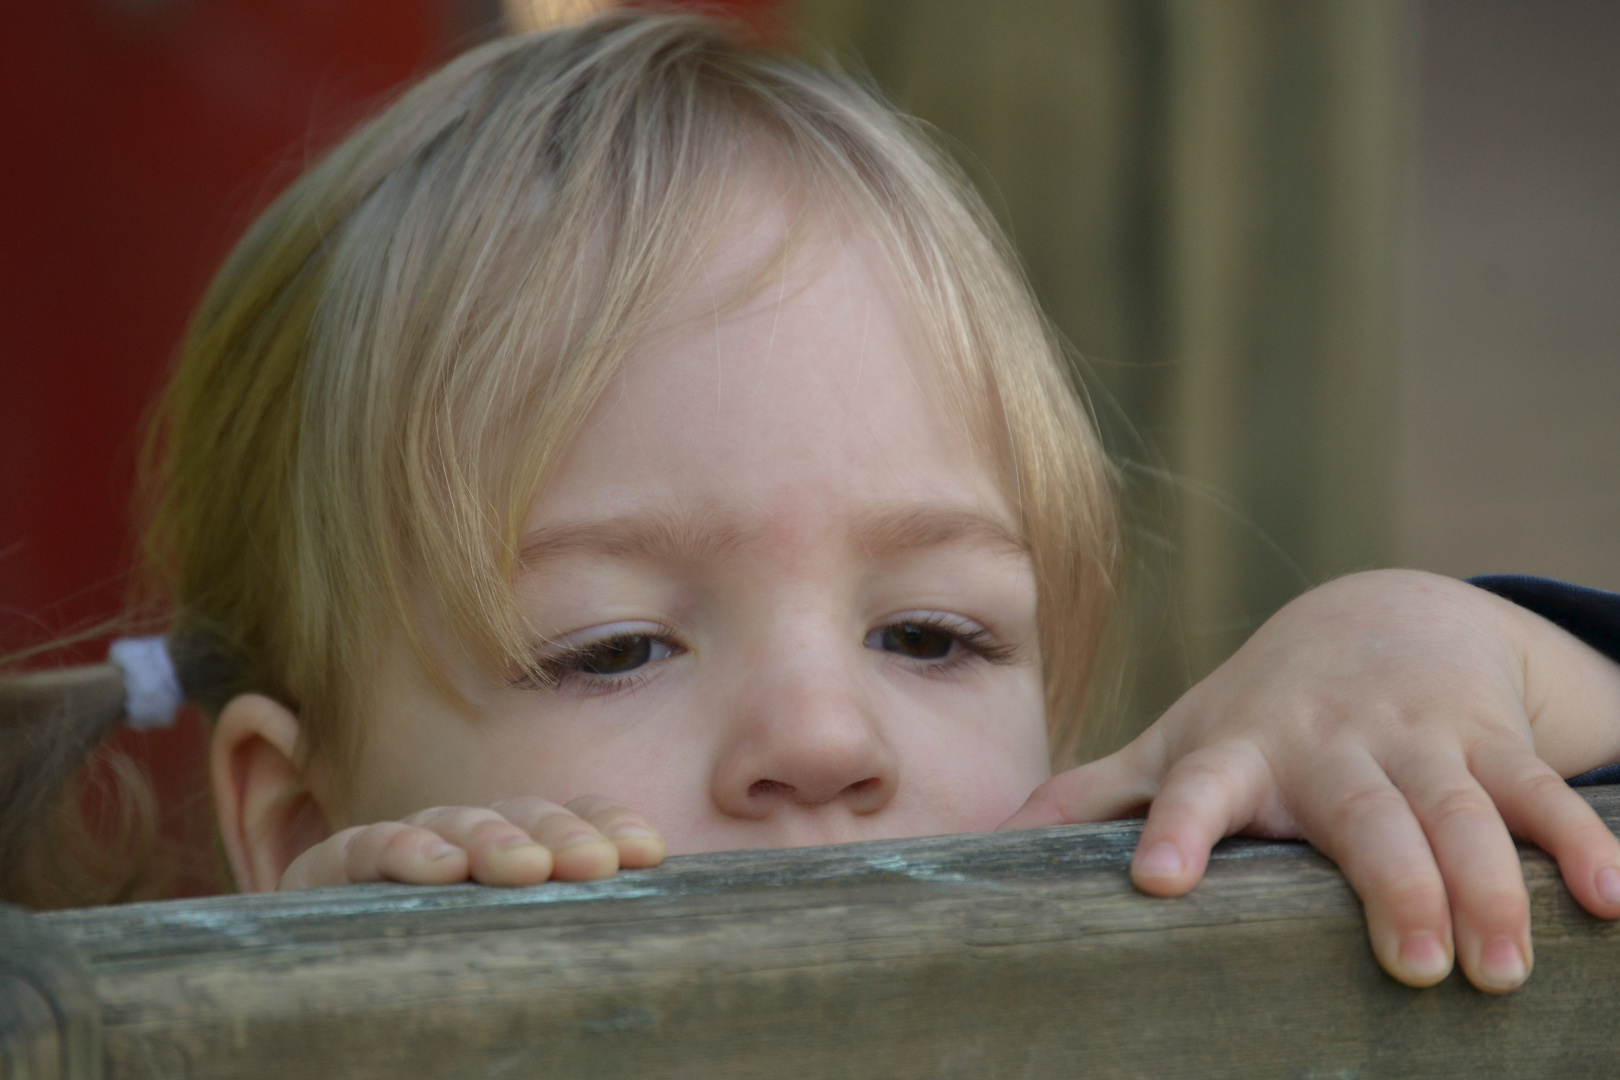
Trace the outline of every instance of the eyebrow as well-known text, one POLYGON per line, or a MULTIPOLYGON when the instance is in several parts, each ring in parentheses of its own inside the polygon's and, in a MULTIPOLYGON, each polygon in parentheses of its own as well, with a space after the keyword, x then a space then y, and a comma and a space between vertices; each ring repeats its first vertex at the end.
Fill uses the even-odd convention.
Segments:
MULTIPOLYGON (((674 564, 707 562, 727 556, 759 535, 758 528, 744 528, 733 516, 710 510, 686 512, 655 510, 630 515, 543 527, 524 535, 519 550, 519 565, 529 570, 549 561, 581 553, 607 557, 674 564)), ((852 531, 853 542, 874 561, 910 551, 951 545, 997 549, 1010 553, 1028 553, 1028 545, 1006 524, 986 512, 948 504, 906 503, 875 507, 857 516, 852 531)))
POLYGON ((908 551, 951 545, 1000 549, 1008 553, 1028 553, 1028 545, 1007 524, 986 512, 953 505, 925 504, 899 504, 870 510, 858 518, 854 532, 857 542, 874 560, 908 551))
POLYGON ((545 527, 526 533, 519 547, 519 565, 530 569, 544 562, 582 552, 602 556, 670 563, 700 562, 723 557, 747 541, 750 534, 731 517, 708 509, 682 513, 663 510, 655 510, 632 515, 545 527))

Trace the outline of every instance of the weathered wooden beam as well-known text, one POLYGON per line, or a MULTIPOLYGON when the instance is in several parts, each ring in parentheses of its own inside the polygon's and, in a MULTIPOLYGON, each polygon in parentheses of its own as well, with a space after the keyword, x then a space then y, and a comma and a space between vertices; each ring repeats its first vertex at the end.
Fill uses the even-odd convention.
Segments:
MULTIPOLYGON (((1524 850, 1536 934, 1537 968, 1527 987, 1504 998, 1478 993, 1457 977, 1421 992, 1395 984, 1373 963, 1358 902, 1332 865, 1303 844, 1234 841, 1220 845, 1205 882, 1188 898, 1156 901, 1132 890, 1126 872, 1136 826, 1112 825, 690 857, 595 884, 552 884, 523 890, 381 886, 138 905, 18 917, 33 935, 78 957, 94 987, 107 1080, 140 1077, 254 1078, 579 1077, 1006 1077, 1607 1077, 1620 1073, 1620 943, 1615 928, 1580 911, 1541 852, 1524 850)), ((1620 823, 1620 790, 1598 788, 1589 796, 1611 826, 1620 823)), ((61 1077, 90 1076, 64 1060, 61 1077)), ((5 973, 27 967, 7 953, 5 973)))
POLYGON ((89 971, 75 949, 38 918, 16 908, 0 905, 0 1076, 10 1080, 99 1080, 101 1074, 100 1008, 89 971))

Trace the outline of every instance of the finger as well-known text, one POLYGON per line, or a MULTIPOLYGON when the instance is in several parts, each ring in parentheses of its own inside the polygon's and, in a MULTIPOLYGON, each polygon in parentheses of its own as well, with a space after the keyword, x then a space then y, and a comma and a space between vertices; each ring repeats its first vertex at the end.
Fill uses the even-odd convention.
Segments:
POLYGON ((623 868, 644 868, 660 864, 668 851, 665 840, 642 815, 601 797, 587 796, 569 802, 565 808, 588 822, 615 845, 618 851, 618 867, 623 868))
POLYGON ((1321 754, 1317 764, 1327 763, 1308 785, 1300 785, 1292 809, 1306 836, 1338 865, 1364 904, 1371 946, 1381 966, 1395 979, 1412 986, 1430 986, 1442 980, 1451 970, 1453 959, 1451 914, 1444 882, 1429 839, 1406 797, 1368 754, 1358 753, 1321 754))
POLYGON ((1159 896, 1179 896, 1192 889, 1203 876, 1213 844, 1251 823, 1271 786, 1269 767, 1257 748, 1247 742, 1229 742, 1203 747, 1180 759, 1170 770, 1150 809, 1132 862, 1132 882, 1144 892, 1159 896))
POLYGON ((1555 858, 1571 894, 1591 913, 1606 920, 1620 917, 1620 842, 1588 803, 1530 749, 1516 745, 1488 748, 1476 753, 1470 763, 1474 772, 1499 809, 1510 832, 1534 843, 1555 858))
POLYGON ((446 884, 465 880, 468 872, 467 853, 431 831, 396 822, 347 828, 305 851, 290 864, 277 887, 283 890, 365 883, 386 880, 418 884, 446 884))
POLYGON ((501 801, 493 808, 514 824, 526 830, 534 840, 548 849, 553 857, 552 877, 559 880, 594 880, 610 876, 619 869, 618 847, 589 822, 561 806, 539 798, 525 797, 501 801))
POLYGON ((1449 899, 1457 961, 1471 983, 1482 990, 1499 993, 1514 989, 1525 981, 1533 965, 1528 899, 1517 849, 1499 810, 1459 754, 1423 753, 1390 762, 1389 775, 1407 798, 1427 836, 1449 899))
POLYGON ((468 807, 440 807, 422 811, 406 819, 406 823, 430 830, 468 853, 470 878, 482 884, 496 886, 522 886, 545 882, 554 873, 554 854, 521 827, 493 809, 468 807))
POLYGON ((1037 787, 1019 810, 997 827, 1000 831, 1118 819, 1140 814, 1158 791, 1157 778, 1140 765, 1128 747, 1115 754, 1061 773, 1037 787))

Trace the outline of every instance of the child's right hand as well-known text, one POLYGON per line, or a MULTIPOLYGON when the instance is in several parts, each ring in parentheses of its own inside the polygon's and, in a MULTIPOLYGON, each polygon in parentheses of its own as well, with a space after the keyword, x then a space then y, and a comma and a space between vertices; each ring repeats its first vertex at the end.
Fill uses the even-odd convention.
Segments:
POLYGON ((488 885, 518 886, 536 884, 551 879, 581 881, 611 876, 619 869, 654 867, 665 857, 665 841, 640 814, 590 795, 561 806, 537 797, 507 799, 488 808, 441 807, 424 810, 401 820, 345 828, 303 852, 290 865, 277 886, 282 890, 388 881, 416 884, 451 884, 469 880, 488 885))

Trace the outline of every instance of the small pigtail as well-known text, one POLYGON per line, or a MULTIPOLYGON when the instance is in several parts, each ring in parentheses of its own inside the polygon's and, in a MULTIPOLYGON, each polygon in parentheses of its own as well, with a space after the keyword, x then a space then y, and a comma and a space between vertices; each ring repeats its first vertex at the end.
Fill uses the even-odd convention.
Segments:
POLYGON ((126 724, 143 729, 169 724, 185 698, 160 637, 116 641, 106 663, 0 675, 0 896, 0 900, 43 909, 130 900, 147 891, 153 877, 159 818, 149 781, 135 763, 105 747, 106 737, 126 724), (87 803, 103 812, 87 814, 87 803))

